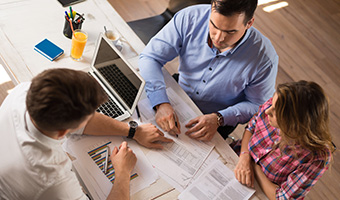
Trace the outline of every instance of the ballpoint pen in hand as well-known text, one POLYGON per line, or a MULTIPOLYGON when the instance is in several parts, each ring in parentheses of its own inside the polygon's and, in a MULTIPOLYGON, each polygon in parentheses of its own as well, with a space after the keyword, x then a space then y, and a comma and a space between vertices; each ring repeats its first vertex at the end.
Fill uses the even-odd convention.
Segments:
POLYGON ((108 145, 106 148, 106 154, 104 168, 104 174, 108 173, 107 172, 108 167, 109 157, 110 153, 109 155, 110 149, 108 145))
MULTIPOLYGON (((178 128, 177 118, 175 113, 173 113, 175 124, 176 128, 178 128)), ((176 132, 175 134, 178 139, 178 134, 176 132)))

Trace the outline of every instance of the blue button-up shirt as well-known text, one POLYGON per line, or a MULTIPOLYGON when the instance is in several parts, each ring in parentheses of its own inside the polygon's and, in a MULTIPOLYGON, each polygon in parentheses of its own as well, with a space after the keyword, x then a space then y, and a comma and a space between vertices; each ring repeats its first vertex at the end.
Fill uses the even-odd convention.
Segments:
POLYGON ((209 33, 209 24, 211 5, 198 5, 189 7, 178 12, 166 26, 154 37, 150 41, 140 56, 139 62, 139 66, 141 74, 146 81, 146 91, 152 105, 155 106, 162 103, 169 102, 166 92, 166 88, 161 69, 165 63, 179 56, 179 84, 201 110, 205 114, 219 111, 223 115, 224 121, 224 125, 230 125, 234 126, 238 123, 246 123, 258 109, 258 107, 271 97, 275 90, 275 83, 278 65, 278 57, 273 46, 269 40, 253 27, 247 30, 243 38, 236 47, 221 53, 214 47, 210 47, 208 43, 209 33))

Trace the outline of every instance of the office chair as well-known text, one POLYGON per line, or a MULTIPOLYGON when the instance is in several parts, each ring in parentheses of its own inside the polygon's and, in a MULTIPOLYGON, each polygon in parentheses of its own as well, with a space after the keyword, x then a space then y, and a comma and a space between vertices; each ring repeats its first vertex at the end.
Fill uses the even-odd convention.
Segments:
POLYGON ((210 4, 211 0, 170 0, 168 6, 164 12, 162 14, 155 16, 134 21, 132 21, 127 23, 145 44, 147 44, 152 37, 157 33, 169 22, 176 12, 188 6, 198 4, 210 4))

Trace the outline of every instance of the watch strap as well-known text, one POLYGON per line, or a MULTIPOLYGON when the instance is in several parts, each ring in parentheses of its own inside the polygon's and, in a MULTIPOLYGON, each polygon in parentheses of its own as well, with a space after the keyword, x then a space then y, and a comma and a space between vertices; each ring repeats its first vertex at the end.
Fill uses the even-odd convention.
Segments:
POLYGON ((136 132, 136 130, 138 126, 137 122, 133 121, 130 121, 129 123, 130 129, 129 127, 129 132, 127 138, 128 138, 132 139, 134 136, 136 132))
POLYGON ((224 122, 223 115, 221 113, 217 112, 215 113, 217 116, 217 121, 218 119, 217 124, 219 126, 223 126, 224 122))
POLYGON ((135 128, 130 127, 129 132, 127 138, 133 139, 132 138, 134 137, 136 130, 135 128))

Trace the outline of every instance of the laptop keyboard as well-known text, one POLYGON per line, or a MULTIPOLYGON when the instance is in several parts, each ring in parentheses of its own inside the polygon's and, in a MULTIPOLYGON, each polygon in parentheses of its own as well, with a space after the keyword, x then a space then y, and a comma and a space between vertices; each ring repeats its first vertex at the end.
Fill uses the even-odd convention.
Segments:
MULTIPOLYGON (((103 90, 106 94, 108 98, 108 101, 100 105, 96 110, 98 112, 108 116, 112 118, 115 118, 120 116, 124 114, 124 113, 119 107, 113 100, 106 92, 107 91, 103 90)), ((91 76, 92 76, 89 72, 88 74, 91 76)))
POLYGON ((126 77, 115 64, 111 64, 113 65, 106 66, 98 69, 98 70, 104 77, 119 95, 130 108, 131 108, 134 102, 138 92, 138 90, 126 77))
MULTIPOLYGON (((123 112, 119 107, 112 99, 109 95, 108 97, 108 101, 99 106, 96 111, 113 118, 115 118, 123 114, 123 112)), ((107 94, 106 91, 105 93, 107 94)))

